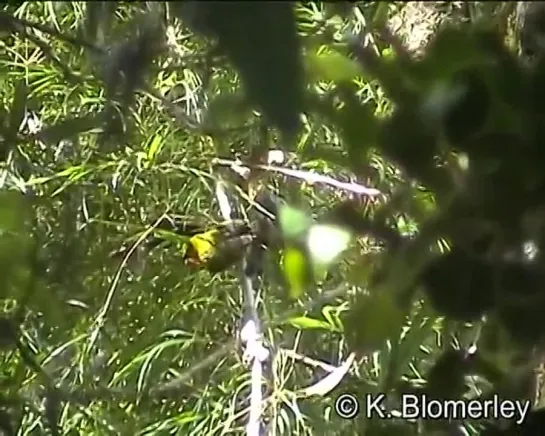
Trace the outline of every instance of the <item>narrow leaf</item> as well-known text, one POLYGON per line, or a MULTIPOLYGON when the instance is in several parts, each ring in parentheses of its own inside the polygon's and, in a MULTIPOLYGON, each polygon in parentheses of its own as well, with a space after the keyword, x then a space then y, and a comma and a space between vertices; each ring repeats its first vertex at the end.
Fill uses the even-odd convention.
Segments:
POLYGON ((299 298, 307 287, 309 283, 308 265, 307 260, 303 252, 296 248, 290 247, 285 250, 283 260, 283 266, 285 278, 289 289, 289 293, 292 298, 299 298))
POLYGON ((288 319, 287 323, 293 326, 302 330, 318 329, 331 331, 331 326, 327 323, 323 321, 313 318, 302 316, 300 317, 296 317, 288 319))

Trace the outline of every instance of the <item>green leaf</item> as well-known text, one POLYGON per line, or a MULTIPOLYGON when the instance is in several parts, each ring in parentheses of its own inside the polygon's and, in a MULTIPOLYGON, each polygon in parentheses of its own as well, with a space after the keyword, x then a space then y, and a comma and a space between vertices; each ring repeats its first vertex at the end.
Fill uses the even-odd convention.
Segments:
POLYGON ((60 121, 56 124, 43 128, 38 134, 38 138, 46 144, 57 145, 60 141, 77 137, 78 135, 92 131, 102 131, 101 126, 102 122, 101 117, 95 114, 90 114, 80 117, 68 118, 60 121))
POLYGON ((338 313, 340 308, 331 306, 324 306, 322 310, 322 314, 330 326, 331 330, 341 332, 343 331, 343 326, 338 313))
POLYGON ((313 222, 312 218, 308 216, 308 214, 296 208, 286 205, 282 205, 279 209, 279 221, 284 237, 291 240, 299 238, 307 232, 311 226, 313 222))
POLYGON ((317 81, 348 82, 357 77, 362 75, 362 71, 357 63, 338 52, 322 48, 317 53, 310 53, 305 56, 305 61, 307 69, 311 79, 317 81))
POLYGON ((369 296, 363 296, 359 297, 347 313, 344 319, 344 329, 346 333, 348 343, 352 349, 359 350, 365 353, 379 349, 384 345, 386 340, 399 336, 405 320, 405 313, 401 308, 393 294, 388 292, 376 292, 369 296))
POLYGON ((287 284, 290 297, 296 299, 300 297, 312 282, 312 277, 310 273, 310 266, 307 257, 303 251, 295 247, 288 247, 284 250, 283 259, 283 268, 285 279, 287 284))
POLYGON ((153 162, 162 146, 164 140, 163 137, 158 134, 157 134, 152 137, 152 138, 148 146, 147 155, 147 159, 151 162, 153 162))
POLYGON ((331 326, 327 323, 321 320, 304 316, 299 317, 294 317, 287 320, 287 323, 299 329, 303 330, 318 329, 331 331, 331 326))
POLYGON ((4 233, 11 233, 20 231, 24 228, 26 216, 24 198, 20 192, 16 191, 0 191, 0 236, 4 233))

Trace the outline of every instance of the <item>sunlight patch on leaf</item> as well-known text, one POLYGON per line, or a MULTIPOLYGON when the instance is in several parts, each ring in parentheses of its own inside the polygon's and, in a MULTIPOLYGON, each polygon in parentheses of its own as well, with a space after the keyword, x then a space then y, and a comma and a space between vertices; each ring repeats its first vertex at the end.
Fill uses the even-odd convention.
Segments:
POLYGON ((330 225, 315 225, 310 228, 307 241, 308 246, 313 262, 319 266, 329 266, 347 247, 351 240, 351 233, 341 227, 330 225))
POLYGON ((307 260, 305 254, 297 248, 290 247, 284 252, 283 263, 284 274, 288 285, 289 293, 292 298, 299 298, 307 287, 309 282, 307 260))

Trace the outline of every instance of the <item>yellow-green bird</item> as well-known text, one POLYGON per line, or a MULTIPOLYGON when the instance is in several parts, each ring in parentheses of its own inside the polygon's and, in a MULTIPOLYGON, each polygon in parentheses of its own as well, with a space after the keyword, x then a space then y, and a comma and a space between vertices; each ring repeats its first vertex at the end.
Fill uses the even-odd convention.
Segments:
POLYGON ((251 232, 246 232, 238 234, 232 235, 230 231, 225 228, 216 228, 193 235, 188 240, 183 258, 186 265, 195 268, 204 268, 213 273, 221 272, 241 260, 246 248, 251 245, 255 238, 251 232))
MULTIPOLYGON (((262 265, 264 252, 280 238, 274 222, 277 212, 279 198, 267 191, 261 191, 255 198, 256 205, 250 212, 250 223, 241 220, 237 220, 229 223, 222 223, 209 228, 199 224, 169 219, 165 220, 158 225, 159 229, 174 233, 189 238, 184 245, 183 260, 185 265, 194 269, 206 269, 212 273, 221 272, 241 261, 248 248, 250 248, 249 260, 246 272, 251 276, 259 274, 262 265)), ((146 243, 149 248, 156 247, 165 241, 165 237, 157 236, 146 243)))

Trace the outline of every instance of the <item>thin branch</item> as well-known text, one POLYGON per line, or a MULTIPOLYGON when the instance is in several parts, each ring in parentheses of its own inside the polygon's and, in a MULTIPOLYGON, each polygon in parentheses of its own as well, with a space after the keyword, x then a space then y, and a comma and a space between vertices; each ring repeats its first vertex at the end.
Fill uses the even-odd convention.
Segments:
POLYGON ((322 183, 343 190, 362 195, 372 196, 373 197, 382 194, 379 190, 374 188, 370 188, 356 183, 352 183, 342 182, 327 176, 306 171, 269 165, 257 164, 249 165, 251 164, 241 164, 233 160, 227 159, 222 159, 218 158, 213 161, 213 165, 230 167, 239 174, 246 169, 251 168, 266 171, 280 173, 290 177, 301 179, 311 184, 322 183))
MULTIPOLYGON (((245 355, 252 360, 250 405, 250 411, 247 426, 247 436, 259 436, 261 412, 263 401, 263 393, 261 387, 261 383, 263 371, 262 364, 269 356, 268 350, 263 346, 262 339, 260 322, 256 306, 257 305, 252 284, 252 278, 246 274, 247 269, 246 266, 247 262, 245 255, 241 264, 241 275, 240 280, 243 292, 245 308, 249 315, 249 319, 244 325, 240 333, 241 340, 246 344, 245 355)), ((233 226, 232 222, 233 216, 230 204, 222 181, 218 181, 216 185, 216 194, 223 220, 230 226, 233 226)))

